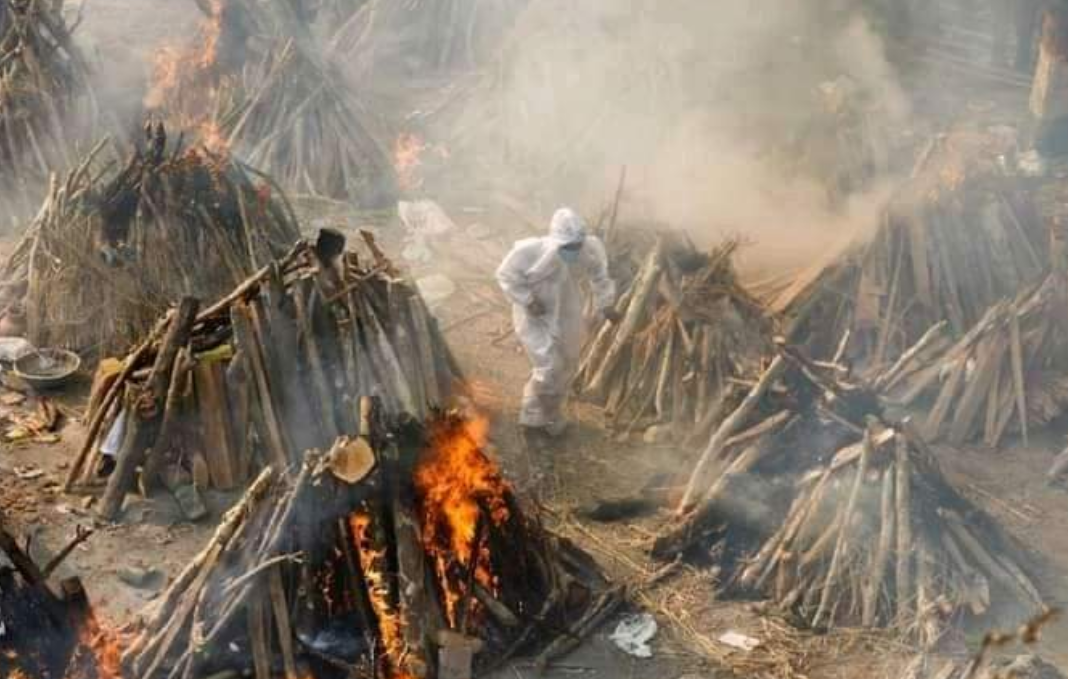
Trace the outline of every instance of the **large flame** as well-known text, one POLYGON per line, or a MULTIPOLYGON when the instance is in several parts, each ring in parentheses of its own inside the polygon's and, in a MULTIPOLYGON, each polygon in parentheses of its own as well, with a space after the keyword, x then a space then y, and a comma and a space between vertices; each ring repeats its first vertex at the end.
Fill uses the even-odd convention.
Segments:
POLYGON ((492 591, 497 591, 497 581, 491 569, 490 551, 484 536, 487 522, 498 527, 508 520, 510 514, 506 498, 511 490, 499 469, 483 452, 489 427, 487 419, 458 420, 446 418, 430 429, 430 444, 416 468, 414 481, 420 507, 422 538, 426 552, 433 560, 440 587, 445 600, 445 611, 449 624, 455 628, 460 618, 459 604, 468 596, 466 574, 473 573, 475 580, 492 591))
POLYGON ((224 14, 223 0, 210 0, 210 15, 202 23, 197 40, 187 47, 165 46, 157 50, 154 59, 152 78, 144 103, 146 108, 163 117, 169 126, 194 133, 199 142, 215 154, 223 154, 228 151, 229 143, 213 116, 227 87, 227 76, 223 73, 219 63, 219 47, 223 32, 224 14))

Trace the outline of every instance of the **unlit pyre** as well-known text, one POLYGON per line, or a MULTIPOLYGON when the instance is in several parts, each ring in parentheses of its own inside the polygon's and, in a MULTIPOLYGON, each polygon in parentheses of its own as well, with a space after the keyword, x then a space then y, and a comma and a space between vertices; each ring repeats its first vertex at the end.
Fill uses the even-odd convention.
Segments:
POLYGON ((897 421, 884 412, 878 393, 850 378, 844 366, 817 366, 795 348, 780 344, 779 352, 741 404, 721 422, 696 466, 679 509, 681 520, 670 525, 657 540, 654 555, 664 558, 704 550, 723 539, 731 592, 764 594, 817 627, 856 625, 898 628, 928 645, 937 641, 952 618, 979 618, 994 612, 1022 617, 1042 608, 1044 600, 1031 579, 1027 554, 992 518, 962 496, 944 476, 926 443, 908 420, 897 421))
POLYGON ((132 152, 119 172, 99 167, 92 152, 63 181, 54 183, 47 201, 4 266, 5 304, 22 307, 26 315, 29 337, 37 346, 60 346, 102 357, 123 350, 150 328, 159 314, 184 294, 214 300, 291 246, 300 235, 296 220, 272 181, 225 155, 218 155, 201 146, 185 147, 180 140, 171 143, 162 125, 149 125, 142 147, 132 152))

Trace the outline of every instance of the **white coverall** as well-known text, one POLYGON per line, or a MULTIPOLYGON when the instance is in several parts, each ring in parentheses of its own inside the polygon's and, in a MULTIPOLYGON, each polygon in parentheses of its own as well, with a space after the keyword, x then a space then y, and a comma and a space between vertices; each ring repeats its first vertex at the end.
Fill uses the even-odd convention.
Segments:
POLYGON ((581 271, 587 275, 593 289, 595 308, 602 312, 612 307, 616 294, 615 285, 608 275, 605 248, 598 238, 586 235, 586 227, 581 217, 568 208, 561 208, 553 216, 548 236, 518 241, 503 261, 496 274, 500 287, 513 305, 513 319, 516 333, 527 353, 532 366, 532 374, 524 389, 519 423, 527 427, 542 428, 554 435, 562 432, 566 425, 563 408, 568 389, 578 367, 584 329, 582 297, 575 274, 581 271), (559 254, 560 246, 583 242, 576 260, 568 264, 559 254), (536 299, 544 306, 544 312, 540 317, 532 314, 529 307, 536 299))

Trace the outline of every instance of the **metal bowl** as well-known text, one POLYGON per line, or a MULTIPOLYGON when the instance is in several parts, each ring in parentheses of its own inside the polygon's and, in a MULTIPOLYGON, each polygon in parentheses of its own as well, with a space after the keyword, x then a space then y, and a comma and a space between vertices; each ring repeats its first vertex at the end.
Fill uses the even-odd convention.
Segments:
POLYGON ((39 389, 48 389, 57 388, 67 383, 77 372, 81 365, 81 359, 76 353, 62 349, 44 348, 21 357, 15 361, 12 371, 16 377, 32 387, 39 389))

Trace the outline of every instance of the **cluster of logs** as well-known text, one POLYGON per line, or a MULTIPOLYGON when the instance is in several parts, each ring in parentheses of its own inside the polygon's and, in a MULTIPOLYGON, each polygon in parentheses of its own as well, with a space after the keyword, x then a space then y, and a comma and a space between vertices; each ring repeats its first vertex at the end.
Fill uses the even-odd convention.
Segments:
POLYGON ((851 249, 830 264, 822 263, 817 275, 801 276, 769 303, 773 312, 787 314, 792 324, 791 339, 812 347, 833 347, 848 329, 852 335, 848 356, 880 369, 894 360, 935 323, 946 320, 952 333, 958 336, 973 326, 993 303, 1038 280, 1049 266, 1044 254, 1045 234, 1032 194, 1020 189, 1016 179, 1004 177, 996 158, 1007 151, 994 132, 958 131, 934 140, 921 157, 911 180, 903 186, 885 209, 881 225, 869 242, 851 249))
POLYGON ((315 245, 302 240, 283 258, 268 265, 209 308, 201 309, 196 298, 184 298, 120 365, 99 375, 90 402, 89 435, 67 479, 68 489, 89 479, 102 444, 113 431, 121 432, 117 468, 110 478, 99 511, 108 520, 117 517, 126 494, 133 489, 138 467, 143 491, 171 478, 160 473, 176 467, 190 470, 196 486, 234 487, 269 463, 282 470, 300 459, 306 449, 327 447, 337 435, 357 431, 359 397, 377 396, 389 413, 423 416, 444 403, 459 378, 458 369, 421 297, 400 279, 368 234, 364 236, 371 254, 366 265, 352 252, 346 252, 343 236, 324 230, 315 245))
POLYGON ((0 167, 0 212, 11 215, 30 215, 37 206, 40 191, 46 187, 48 178, 58 167, 72 165, 67 155, 77 137, 73 134, 79 127, 91 124, 95 109, 87 64, 72 40, 63 12, 63 2, 28 2, 24 0, 3 0, 0 4, 0 167))
POLYGON ((625 287, 617 307, 622 317, 619 323, 603 322, 584 352, 575 388, 585 396, 605 404, 608 416, 617 428, 628 431, 666 424, 680 431, 705 436, 743 376, 753 374, 771 351, 771 323, 760 306, 739 284, 731 261, 738 243, 731 241, 706 254, 697 251, 689 242, 666 234, 655 243, 630 281, 622 281, 625 287))
POLYGON ((425 426, 413 421, 388 423, 374 407, 367 407, 359 438, 340 437, 326 454, 310 451, 295 477, 264 469, 240 502, 228 512, 211 541, 146 612, 142 628, 122 657, 125 676, 137 679, 201 676, 227 671, 258 676, 314 676, 324 679, 360 676, 424 678, 447 675, 438 666, 457 648, 473 652, 482 671, 499 665, 517 653, 538 652, 541 666, 570 649, 622 602, 618 590, 608 587, 588 556, 546 532, 524 514, 511 491, 456 413, 438 415, 425 426), (475 467, 482 482, 473 486, 447 485, 461 477, 473 478, 471 467, 453 467, 456 477, 433 475, 434 467, 455 464, 454 447, 465 448, 462 461, 475 467), (438 513, 440 496, 473 521, 460 527, 438 513), (427 473, 436 477, 428 486, 422 477, 427 473), (347 456, 358 463, 340 463, 347 456))
POLYGON ((1068 278, 1056 272, 1011 298, 994 304, 978 322, 955 342, 946 339, 942 324, 936 325, 898 361, 892 373, 881 379, 894 403, 915 407, 924 397, 930 406, 921 429, 928 440, 943 438, 954 444, 976 440, 995 448, 1008 431, 1019 431, 1027 442, 1029 429, 1045 425, 1063 413, 1068 403, 1068 361, 1066 353, 1068 278))
POLYGON ((117 658, 108 652, 113 643, 96 619, 85 591, 79 579, 73 576, 53 583, 51 579, 58 566, 90 532, 79 530, 78 537, 43 566, 36 563, 15 534, 0 523, 0 658, 0 675, 7 677, 63 677, 67 679, 119 679, 117 658))
POLYGON ((142 148, 135 149, 118 173, 96 165, 97 148, 61 182, 54 183, 43 207, 4 266, 6 304, 23 308, 30 340, 38 346, 59 346, 99 355, 126 351, 132 339, 143 336, 169 304, 184 294, 215 300, 275 257, 284 253, 300 236, 296 218, 271 180, 228 158, 214 155, 203 147, 185 148, 181 142, 169 143, 163 125, 149 125, 142 148))
POLYGON ((1001 613, 1032 613, 1043 601, 1023 566, 1025 555, 991 518, 954 491, 924 441, 909 421, 892 422, 885 416, 878 395, 869 388, 849 382, 845 368, 817 365, 796 349, 780 343, 779 354, 736 410, 722 421, 697 464, 679 508, 680 519, 658 538, 653 554, 665 559, 724 538, 732 560, 730 582, 737 592, 760 592, 817 627, 852 625, 896 627, 929 644, 941 635, 946 620, 957 613, 980 616, 996 608, 1001 613))

